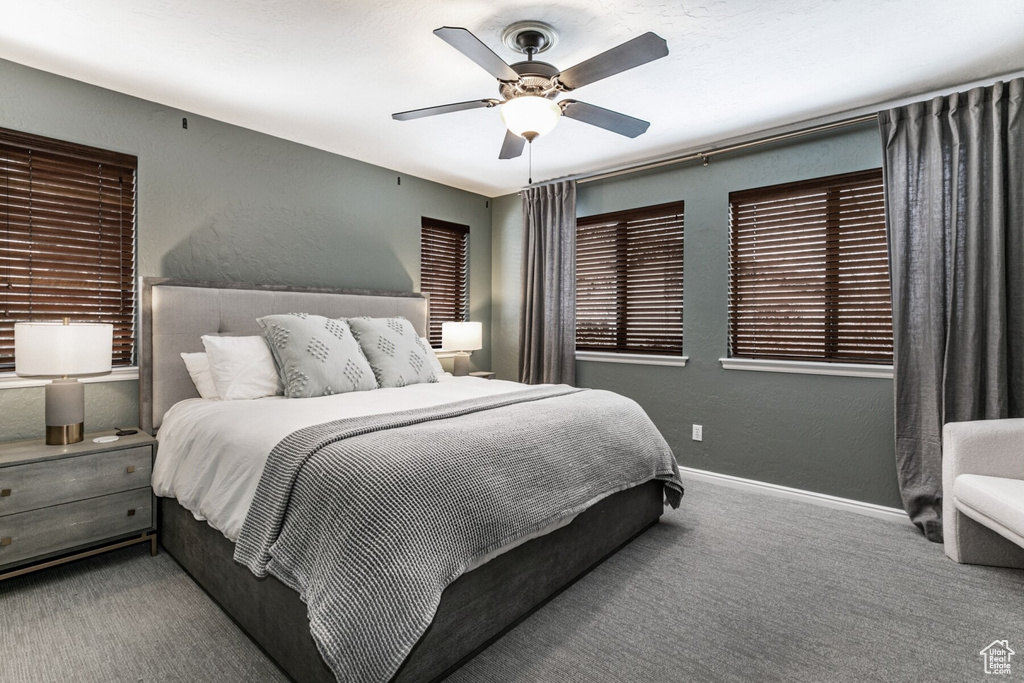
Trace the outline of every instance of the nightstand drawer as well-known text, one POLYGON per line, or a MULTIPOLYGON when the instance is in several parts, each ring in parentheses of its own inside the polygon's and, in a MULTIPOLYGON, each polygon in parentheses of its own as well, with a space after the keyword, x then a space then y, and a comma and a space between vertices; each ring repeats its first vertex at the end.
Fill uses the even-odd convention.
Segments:
POLYGON ((152 449, 149 445, 134 448, 102 452, 0 468, 0 515, 7 515, 83 499, 150 486, 152 467, 152 449))
POLYGON ((0 517, 0 566, 127 534, 146 531, 152 527, 152 493, 149 487, 66 504, 0 517))

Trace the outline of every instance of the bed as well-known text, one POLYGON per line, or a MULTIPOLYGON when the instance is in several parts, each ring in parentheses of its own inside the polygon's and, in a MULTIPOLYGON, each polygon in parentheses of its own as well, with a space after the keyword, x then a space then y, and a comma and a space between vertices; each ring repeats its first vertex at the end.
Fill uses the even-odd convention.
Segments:
MULTIPOLYGON (((665 498, 663 481, 649 480, 604 497, 581 511, 490 554, 446 586, 432 620, 390 680, 397 681, 428 681, 441 679, 609 555, 656 522, 662 513, 665 498)), ((269 287, 153 278, 143 278, 140 347, 140 426, 159 438, 163 419, 169 408, 204 410, 179 353, 202 351, 201 335, 258 335, 257 317, 299 311, 335 318, 363 316, 407 318, 422 336, 427 325, 428 299, 418 294, 388 292, 269 287)), ((214 522, 170 497, 159 498, 160 543, 266 653, 292 678, 299 681, 335 681, 311 633, 307 607, 297 592, 273 576, 259 578, 235 559, 236 548, 223 521, 214 522)), ((501 384, 474 378, 470 392, 499 394, 501 384)), ((293 406, 302 402, 283 398, 293 406)))

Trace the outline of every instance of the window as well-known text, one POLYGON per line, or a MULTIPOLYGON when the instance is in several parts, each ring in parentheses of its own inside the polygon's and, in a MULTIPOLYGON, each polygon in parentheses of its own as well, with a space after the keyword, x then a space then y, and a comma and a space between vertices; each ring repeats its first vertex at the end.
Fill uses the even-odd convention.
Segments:
POLYGON ((430 314, 428 339, 433 347, 441 348, 441 326, 443 322, 464 321, 468 316, 468 281, 469 227, 423 217, 421 232, 421 291, 430 295, 430 314))
POLYGON ((868 171, 731 193, 731 241, 729 317, 731 357, 887 364, 892 363, 892 322, 881 168, 868 171))
POLYGON ((669 355, 682 355, 683 315, 683 201, 577 219, 576 290, 576 350, 669 355))
POLYGON ((135 191, 136 157, 0 129, 0 308, 0 370, 14 370, 14 322, 56 320, 66 316, 75 321, 113 323, 114 329, 112 356, 114 366, 132 365, 134 350, 135 288, 135 191))

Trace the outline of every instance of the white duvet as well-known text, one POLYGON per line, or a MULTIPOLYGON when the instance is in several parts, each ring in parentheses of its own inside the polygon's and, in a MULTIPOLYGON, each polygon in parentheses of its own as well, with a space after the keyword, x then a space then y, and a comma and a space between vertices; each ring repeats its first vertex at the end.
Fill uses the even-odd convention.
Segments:
POLYGON ((234 543, 237 539, 270 452, 285 436, 301 428, 338 419, 427 407, 523 389, 524 385, 513 382, 444 375, 438 383, 348 393, 316 398, 290 399, 278 396, 252 400, 225 401, 202 399, 185 400, 172 407, 165 415, 157 436, 158 446, 153 475, 153 487, 156 495, 175 498, 199 520, 205 520, 234 543))

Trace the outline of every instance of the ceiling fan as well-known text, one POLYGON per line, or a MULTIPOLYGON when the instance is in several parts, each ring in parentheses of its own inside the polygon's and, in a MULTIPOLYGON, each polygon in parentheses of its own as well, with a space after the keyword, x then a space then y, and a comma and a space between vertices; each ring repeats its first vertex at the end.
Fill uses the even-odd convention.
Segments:
POLYGON ((393 119, 403 121, 464 110, 499 106, 507 130, 498 159, 511 159, 521 155, 527 142, 553 129, 561 115, 632 138, 642 135, 649 127, 649 122, 607 109, 572 99, 554 100, 559 95, 668 55, 667 41, 654 33, 648 32, 562 71, 550 64, 533 60, 536 55, 550 48, 557 41, 557 34, 553 28, 541 22, 520 22, 506 28, 502 41, 509 47, 526 55, 526 60, 509 65, 467 29, 456 27, 439 27, 433 33, 476 63, 498 80, 501 99, 474 100, 412 110, 393 114, 393 119))

